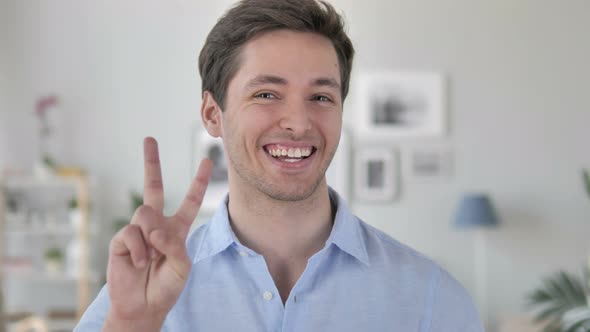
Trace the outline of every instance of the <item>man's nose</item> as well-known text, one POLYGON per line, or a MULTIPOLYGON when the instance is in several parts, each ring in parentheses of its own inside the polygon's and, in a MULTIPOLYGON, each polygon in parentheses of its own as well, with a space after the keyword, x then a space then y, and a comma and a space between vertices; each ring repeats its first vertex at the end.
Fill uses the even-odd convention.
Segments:
POLYGON ((312 128, 312 126, 307 107, 304 102, 290 102, 292 103, 287 103, 282 111, 281 118, 279 124, 281 128, 290 132, 296 137, 302 137, 306 132, 312 128))

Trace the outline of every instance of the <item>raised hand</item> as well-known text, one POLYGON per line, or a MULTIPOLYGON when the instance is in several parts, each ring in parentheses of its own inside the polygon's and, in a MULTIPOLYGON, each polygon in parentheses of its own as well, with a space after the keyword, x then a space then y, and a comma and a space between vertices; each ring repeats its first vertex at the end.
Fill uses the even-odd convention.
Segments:
POLYGON ((180 295, 187 280, 191 266, 185 243, 190 228, 200 208, 211 173, 212 165, 210 160, 203 160, 184 200, 174 215, 169 217, 163 216, 164 194, 157 142, 152 138, 145 138, 144 143, 144 204, 136 210, 130 224, 119 231, 111 241, 107 273, 107 282, 111 303, 103 331, 159 331, 164 319, 180 295))

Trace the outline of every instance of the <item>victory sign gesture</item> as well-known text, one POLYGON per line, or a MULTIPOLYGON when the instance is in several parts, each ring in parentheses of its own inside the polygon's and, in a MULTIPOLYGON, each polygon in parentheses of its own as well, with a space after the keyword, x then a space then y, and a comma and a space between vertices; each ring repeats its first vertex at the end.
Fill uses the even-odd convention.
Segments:
POLYGON ((123 228, 115 235, 110 244, 107 274, 107 282, 111 303, 103 331, 159 331, 166 316, 176 302, 182 291, 190 273, 191 263, 186 250, 185 241, 191 226, 200 208, 208 183, 212 167, 211 160, 203 160, 185 198, 174 215, 169 217, 163 216, 164 196, 163 185, 157 143, 154 138, 145 138, 144 143, 144 204, 135 211, 130 224, 123 228))

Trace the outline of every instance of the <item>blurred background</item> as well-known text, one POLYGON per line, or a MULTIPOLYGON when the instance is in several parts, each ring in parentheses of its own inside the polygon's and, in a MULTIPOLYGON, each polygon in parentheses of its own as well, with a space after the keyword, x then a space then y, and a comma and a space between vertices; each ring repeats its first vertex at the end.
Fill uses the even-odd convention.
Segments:
MULTIPOLYGON (((459 280, 473 296, 489 331, 537 331, 527 320, 536 313, 530 310, 531 292, 543 289, 543 280, 562 270, 582 278, 583 267, 590 264, 590 201, 581 176, 583 168, 590 168, 590 65, 590 1, 512 0, 478 1, 332 0, 333 5, 344 14, 356 53, 349 97, 344 106, 344 121, 348 135, 337 180, 354 211, 362 219, 437 261, 459 280), (359 113, 365 109, 360 78, 367 72, 437 72, 444 80, 444 131, 437 135, 392 137, 358 129, 359 113), (364 199, 355 181, 359 175, 358 156, 375 146, 393 152, 392 173, 396 193, 378 199, 364 199), (457 221, 462 199, 471 193, 484 193, 497 222, 491 227, 464 227, 457 221), (443 171, 424 175, 415 172, 415 156, 425 153, 442 156, 443 171)), ((201 103, 197 58, 209 30, 233 1, 148 1, 0 0, 0 175, 3 191, 1 246, 4 319, 11 329, 32 313, 49 319, 51 331, 70 330, 81 310, 103 285, 109 239, 129 218, 141 192, 143 179, 142 138, 153 135, 159 141, 166 195, 166 212, 174 211, 188 187, 198 153, 201 103)), ((211 211, 204 211, 195 223, 205 222, 211 211)))

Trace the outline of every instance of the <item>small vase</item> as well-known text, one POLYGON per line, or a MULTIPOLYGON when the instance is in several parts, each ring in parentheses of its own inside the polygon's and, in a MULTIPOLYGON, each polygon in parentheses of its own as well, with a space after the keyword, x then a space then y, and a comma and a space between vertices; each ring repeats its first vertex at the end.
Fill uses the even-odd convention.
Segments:
POLYGON ((55 174, 53 168, 50 167, 42 161, 38 161, 34 166, 33 169, 33 173, 36 178, 42 180, 47 180, 51 178, 55 174))
POLYGON ((81 213, 80 209, 76 208, 77 209, 70 209, 69 214, 69 220, 70 224, 75 232, 78 232, 80 228, 82 216, 82 211, 81 213))
POLYGON ((60 274, 62 270, 62 266, 63 264, 61 260, 53 259, 46 259, 45 262, 45 266, 47 273, 51 276, 56 276, 60 274))
POLYGON ((66 249, 66 274, 71 277, 75 278, 79 277, 80 273, 80 242, 76 239, 71 240, 66 249))

